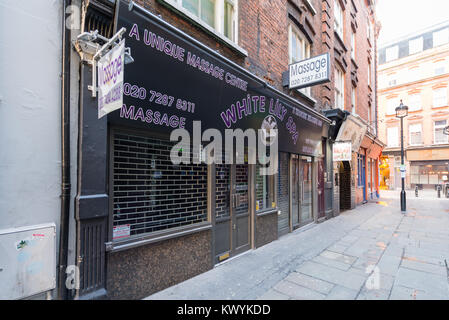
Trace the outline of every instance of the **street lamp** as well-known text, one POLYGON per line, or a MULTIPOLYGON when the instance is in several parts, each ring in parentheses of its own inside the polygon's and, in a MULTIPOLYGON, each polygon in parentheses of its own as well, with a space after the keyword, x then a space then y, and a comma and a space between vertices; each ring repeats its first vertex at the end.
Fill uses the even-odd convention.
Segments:
POLYGON ((403 105, 402 100, 401 100, 399 106, 395 109, 397 118, 400 118, 401 122, 401 177, 402 182, 401 199, 401 211, 404 213, 406 210, 406 203, 405 182, 405 176, 404 157, 403 124, 403 120, 407 115, 408 117, 408 107, 403 105))

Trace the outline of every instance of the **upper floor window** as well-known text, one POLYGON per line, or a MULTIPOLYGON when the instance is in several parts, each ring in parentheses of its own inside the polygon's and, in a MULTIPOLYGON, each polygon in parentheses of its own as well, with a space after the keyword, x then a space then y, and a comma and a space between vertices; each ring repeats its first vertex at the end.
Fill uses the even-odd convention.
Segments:
POLYGON ((422 144, 422 126, 419 122, 418 124, 410 124, 409 127, 410 141, 410 145, 418 145, 422 144))
POLYGON ((388 147, 398 147, 399 145, 399 140, 398 127, 388 127, 387 130, 387 141, 388 147))
POLYGON ((371 42, 373 34, 373 29, 371 21, 368 18, 367 23, 367 39, 371 42))
POLYGON ((193 20, 206 27, 207 28, 212 28, 212 30, 237 44, 238 40, 237 7, 237 0, 163 0, 171 5, 186 15, 193 20))
POLYGON ((444 130, 447 125, 447 121, 445 120, 441 120, 439 121, 435 121, 434 124, 434 143, 437 144, 444 143, 448 143, 448 135, 444 134, 444 130))
POLYGON ((352 108, 351 112, 354 114, 356 114, 356 87, 352 87, 351 96, 351 110, 352 108))
POLYGON ((371 67, 371 63, 368 62, 367 79, 368 77, 368 86, 371 86, 372 85, 371 81, 372 73, 371 67))
POLYGON ((396 111, 395 110, 398 105, 397 101, 394 99, 388 99, 387 101, 387 105, 386 114, 389 115, 395 115, 396 111))
POLYGON ((443 45, 449 42, 449 28, 446 28, 439 31, 434 32, 433 35, 433 47, 435 47, 443 45))
POLYGON ((386 62, 387 62, 398 59, 398 57, 399 49, 397 45, 386 49, 386 62))
POLYGON ((424 38, 420 37, 409 41, 409 53, 410 55, 421 52, 423 49, 423 39, 424 38))
POLYGON ((389 87, 391 86, 395 86, 397 83, 397 75, 398 74, 395 73, 387 75, 387 82, 389 87))
POLYGON ((185 9, 190 12, 204 22, 206 22, 210 26, 215 28, 215 0, 181 0, 182 6, 185 9))
POLYGON ((420 80, 421 76, 421 70, 419 66, 416 66, 409 69, 409 76, 408 78, 409 82, 417 81, 420 80))
POLYGON ((336 67, 334 73, 335 71, 335 107, 340 109, 345 110, 344 101, 344 87, 345 85, 344 74, 339 67, 336 67))
POLYGON ((414 111, 421 110, 422 108, 422 102, 421 95, 420 93, 416 93, 408 96, 408 105, 409 111, 414 111))
POLYGON ((235 42, 236 40, 236 26, 237 24, 235 4, 234 1, 230 0, 225 0, 224 3, 224 35, 231 40, 235 42))
POLYGON ((445 60, 441 60, 434 63, 434 73, 436 76, 444 74, 446 71, 446 64, 447 64, 445 60))
POLYGON ((355 33, 353 32, 351 32, 351 57, 354 61, 355 59, 355 45, 356 47, 355 33))
POLYGON ((434 90, 433 93, 433 107, 436 108, 446 106, 448 105, 447 90, 448 90, 447 87, 443 87, 445 88, 439 88, 434 90))
MULTIPOLYGON (((290 24, 289 27, 289 63, 292 63, 304 60, 310 58, 310 50, 311 52, 310 44, 303 34, 297 27, 290 24)), ((298 90, 301 92, 310 95, 310 87, 306 88, 298 90)))
POLYGON ((340 3, 339 0, 334 0, 334 29, 337 33, 342 41, 343 39, 344 41, 343 34, 343 25, 344 21, 343 16, 343 11, 340 3))

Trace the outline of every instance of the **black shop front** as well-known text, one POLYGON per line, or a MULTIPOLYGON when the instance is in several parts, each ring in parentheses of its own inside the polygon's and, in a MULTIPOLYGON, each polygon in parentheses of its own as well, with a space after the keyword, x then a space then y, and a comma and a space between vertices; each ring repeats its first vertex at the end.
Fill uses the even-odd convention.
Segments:
MULTIPOLYGON (((280 221, 285 218, 291 231, 305 213, 309 223, 316 218, 317 159, 323 154, 322 140, 327 137, 329 120, 317 112, 298 103, 239 66, 137 5, 130 10, 127 2, 123 1, 117 8, 115 29, 126 28, 125 40, 135 61, 125 66, 124 102, 122 108, 96 120, 91 109, 97 104, 83 89, 82 107, 86 110, 82 116, 86 128, 83 136, 85 164, 79 174, 89 183, 89 173, 104 172, 104 178, 94 184, 95 190, 85 188, 85 195, 78 199, 78 216, 80 224, 79 249, 88 257, 95 240, 105 248, 88 263, 80 264, 81 280, 94 272, 90 268, 104 268, 99 285, 94 284, 80 289, 80 294, 91 294, 100 288, 109 299, 142 298, 211 269, 214 265, 246 251, 260 247, 278 238, 280 221), (278 169, 273 175, 262 175, 263 163, 251 161, 249 141, 241 151, 222 152, 222 163, 207 163, 201 154, 211 140, 206 138, 208 131, 224 137, 231 131, 257 132, 266 127, 277 129, 278 147, 274 160, 278 169), (191 138, 185 146, 169 139, 175 129, 185 129, 191 138), (302 212, 290 199, 301 196, 303 207, 308 200, 308 207, 302 212), (173 164, 173 152, 186 156, 189 161, 173 164), (90 230, 101 230, 96 237, 82 236, 90 230)), ((84 66, 82 86, 87 87, 91 70, 84 66)))

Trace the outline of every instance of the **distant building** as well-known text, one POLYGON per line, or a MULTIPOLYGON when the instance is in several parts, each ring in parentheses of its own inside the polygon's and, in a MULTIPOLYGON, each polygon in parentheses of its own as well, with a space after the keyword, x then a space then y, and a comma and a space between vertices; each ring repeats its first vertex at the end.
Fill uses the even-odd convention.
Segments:
POLYGON ((406 162, 406 188, 434 188, 438 185, 448 181, 449 173, 449 145, 448 136, 444 134, 444 128, 449 125, 448 87, 449 83, 449 21, 385 44, 379 50, 378 86, 379 109, 379 135, 387 145, 383 152, 381 168, 381 188, 388 189, 396 189, 401 187, 400 159, 400 147, 401 141, 400 120, 395 117, 395 108, 399 106, 401 99, 409 108, 409 114, 404 120, 404 143, 406 162))

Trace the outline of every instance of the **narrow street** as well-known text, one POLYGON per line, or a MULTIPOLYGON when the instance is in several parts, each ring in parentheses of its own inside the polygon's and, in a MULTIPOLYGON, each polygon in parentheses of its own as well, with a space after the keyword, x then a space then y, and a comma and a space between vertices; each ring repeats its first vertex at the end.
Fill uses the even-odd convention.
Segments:
POLYGON ((406 215, 401 214, 399 207, 399 192, 386 191, 381 193, 381 200, 365 204, 323 223, 307 226, 283 237, 276 241, 257 250, 253 250, 215 267, 210 271, 148 297, 147 299, 298 299, 417 299, 449 299, 448 270, 444 262, 449 260, 449 199, 444 198, 438 199, 430 193, 422 194, 420 198, 415 198, 408 194, 406 215))

